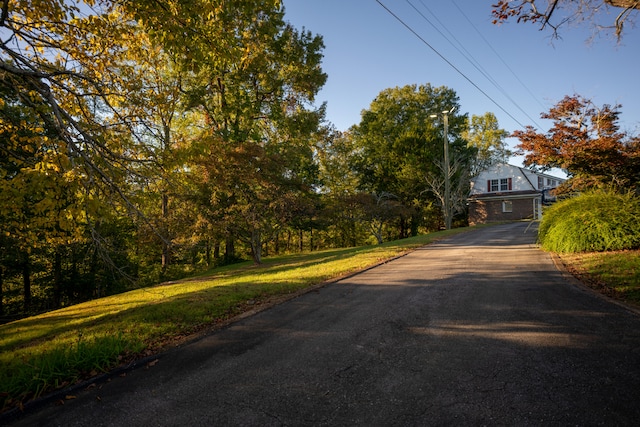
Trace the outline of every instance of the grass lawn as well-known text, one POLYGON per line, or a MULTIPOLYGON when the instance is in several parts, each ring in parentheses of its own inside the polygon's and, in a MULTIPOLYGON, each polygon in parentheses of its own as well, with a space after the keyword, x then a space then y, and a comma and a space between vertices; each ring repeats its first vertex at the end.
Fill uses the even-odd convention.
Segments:
POLYGON ((626 302, 640 308, 640 250, 633 251, 624 251, 568 254, 559 254, 569 271, 587 285, 609 296, 626 302))
POLYGON ((210 329, 235 316, 268 302, 291 295, 305 288, 372 266, 443 237, 469 230, 464 228, 435 233, 369 247, 330 250, 301 254, 266 258, 263 265, 255 266, 248 262, 214 270, 210 273, 189 279, 161 284, 95 300, 13 322, 0 326, 0 412, 20 405, 29 400, 104 372, 146 355, 151 355, 165 347, 197 332, 210 329))

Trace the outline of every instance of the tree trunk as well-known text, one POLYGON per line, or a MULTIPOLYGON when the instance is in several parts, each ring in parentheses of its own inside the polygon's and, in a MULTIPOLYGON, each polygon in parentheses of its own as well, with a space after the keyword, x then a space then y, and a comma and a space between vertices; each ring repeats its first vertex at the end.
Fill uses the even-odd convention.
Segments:
POLYGON ((220 258, 220 244, 219 242, 215 242, 214 244, 213 253, 213 258, 217 260, 218 259, 220 258))
POLYGON ((71 255, 71 268, 69 280, 70 286, 65 290, 66 292, 67 299, 75 302, 77 296, 79 279, 78 262, 78 252, 77 248, 73 248, 71 255))
POLYGON ((28 254, 24 254, 23 257, 22 267, 23 283, 23 310, 25 314, 28 314, 31 309, 32 301, 31 289, 30 272, 30 262, 28 254))
POLYGON ((381 245, 384 242, 382 233, 383 225, 382 221, 381 221, 377 224, 371 224, 371 227, 372 233, 376 239, 377 243, 377 244, 381 245))
POLYGON ((96 277, 98 269, 98 254, 97 249, 92 251, 91 262, 89 272, 89 283, 94 284, 94 288, 84 289, 82 299, 85 300, 89 300, 93 298, 97 298, 101 297, 101 282, 96 280, 96 277))
POLYGON ((226 260, 230 260, 234 258, 235 256, 235 246, 234 241, 232 237, 228 237, 226 240, 225 245, 225 258, 226 260))
MULTIPOLYGON (((168 225, 169 209, 168 205, 169 199, 167 192, 168 182, 165 181, 165 186, 162 191, 162 221, 163 227, 161 239, 162 239, 162 272, 165 273, 167 268, 171 262, 171 251, 169 239, 169 229, 168 225)), ((163 163, 168 162, 168 157, 172 155, 170 151, 171 143, 171 114, 167 117, 163 117, 163 135, 162 139, 163 149, 163 163)))
POLYGON ((301 229, 299 229, 299 252, 303 252, 304 249, 303 244, 303 230, 301 229))
POLYGON ((413 214, 410 219, 410 235, 406 237, 414 237, 418 235, 419 229, 419 223, 420 219, 417 214, 413 214))
POLYGON ((53 304, 54 308, 59 308, 61 305, 62 283, 62 265, 60 249, 56 248, 54 256, 53 277, 54 275, 53 294, 53 304))
POLYGON ((357 247, 357 231, 355 222, 351 222, 350 226, 351 232, 351 246, 353 247, 357 247))
POLYGON ((4 314, 3 301, 3 275, 4 271, 2 266, 0 266, 0 316, 4 314))
POLYGON ((208 268, 211 264, 211 247, 210 240, 207 238, 205 241, 205 260, 208 268))
POLYGON ((254 262, 254 264, 259 265, 261 264, 262 250, 262 246, 261 235, 260 231, 253 230, 251 238, 251 249, 252 255, 254 262))
POLYGON ((162 198, 162 215, 164 226, 162 240, 162 272, 164 273, 170 263, 171 254, 170 253, 170 247, 168 243, 168 232, 167 228, 168 208, 168 195, 165 193, 163 193, 162 198))

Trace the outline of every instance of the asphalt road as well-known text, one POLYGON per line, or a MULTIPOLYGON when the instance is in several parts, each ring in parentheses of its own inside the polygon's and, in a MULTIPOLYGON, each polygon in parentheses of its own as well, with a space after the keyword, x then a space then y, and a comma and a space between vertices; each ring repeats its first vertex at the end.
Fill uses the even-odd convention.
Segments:
POLYGON ((525 222, 492 227, 466 233, 426 247, 394 261, 304 295, 233 324, 224 329, 161 355, 153 367, 137 370, 77 394, 62 407, 51 404, 13 423, 19 425, 101 426, 338 425, 640 425, 640 316, 574 283, 556 268, 549 255, 534 247, 535 235, 525 222))

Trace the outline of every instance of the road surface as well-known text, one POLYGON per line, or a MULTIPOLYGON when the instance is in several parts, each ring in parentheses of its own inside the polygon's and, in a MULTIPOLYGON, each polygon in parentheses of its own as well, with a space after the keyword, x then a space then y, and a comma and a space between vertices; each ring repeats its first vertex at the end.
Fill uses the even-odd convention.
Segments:
POLYGON ((394 261, 288 301, 160 356, 154 367, 136 370, 80 393, 62 407, 51 404, 14 422, 15 425, 106 426, 191 426, 258 425, 262 426, 349 425, 429 426, 446 425, 638 425, 640 421, 640 318, 637 313, 611 302, 574 283, 555 267, 550 255, 535 248, 535 233, 525 222, 489 227, 456 236, 423 248, 394 261))

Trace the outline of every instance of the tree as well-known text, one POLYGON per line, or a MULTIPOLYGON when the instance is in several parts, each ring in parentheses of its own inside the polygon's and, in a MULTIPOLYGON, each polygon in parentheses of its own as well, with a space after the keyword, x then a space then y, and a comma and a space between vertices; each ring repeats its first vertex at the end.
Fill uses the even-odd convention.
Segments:
POLYGON ((382 244, 384 240, 383 237, 383 231, 386 224, 402 213, 403 206, 395 200, 396 198, 393 194, 387 193, 378 194, 374 193, 365 195, 366 197, 362 201, 364 207, 363 211, 371 233, 375 237, 378 244, 382 244))
POLYGON ((357 246, 359 242, 364 242, 366 236, 362 221, 364 216, 362 199, 368 195, 359 191, 360 177, 354 166, 354 161, 357 156, 358 148, 353 135, 349 132, 340 132, 333 129, 327 129, 327 134, 319 140, 317 155, 319 164, 320 182, 319 190, 324 202, 324 208, 321 213, 327 225, 326 230, 328 244, 335 247, 357 246))
MULTIPOLYGON (((257 15, 239 17, 232 15, 236 38, 234 45, 241 48, 242 56, 221 65, 219 57, 203 58, 189 84, 188 95, 192 106, 203 113, 201 144, 203 152, 200 163, 206 171, 207 185, 199 188, 211 193, 211 212, 225 224, 226 231, 250 245, 254 262, 261 263, 261 245, 279 230, 311 191, 317 172, 313 157, 314 136, 324 115, 324 107, 312 108, 315 95, 327 79, 321 68, 323 43, 321 38, 306 31, 300 32, 284 22, 282 9, 264 6, 257 15)), ((208 31, 220 31, 216 26, 208 31)))
MULTIPOLYGON (((132 197, 132 184, 150 176, 155 161, 146 140, 136 137, 137 112, 128 107, 141 79, 140 57, 141 28, 123 7, 127 2, 100 1, 68 2, 57 0, 23 1, 2 1, 0 16, 3 39, 0 49, 0 91, 2 95, 0 126, 2 142, 0 147, 1 227, 10 250, 18 254, 23 266, 25 309, 28 309, 31 265, 37 258, 53 277, 53 303, 59 305, 63 291, 65 253, 72 258, 70 287, 80 282, 77 274, 85 265, 99 296, 101 282, 96 276, 99 262, 112 271, 121 269, 107 255, 113 248, 110 242, 122 240, 121 236, 105 235, 127 210, 138 210, 132 197), (89 260, 77 258, 72 247, 85 244, 91 242, 85 250, 93 253, 89 260), (48 262, 41 261, 44 255, 51 258, 48 262)), ((95 294, 91 289, 85 295, 95 294)))
POLYGON ((554 37, 558 37, 558 28, 563 25, 574 23, 591 22, 596 31, 603 29, 615 29, 615 34, 618 40, 621 40, 625 24, 632 27, 640 9, 640 3, 636 0, 509 0, 499 0, 493 7, 494 24, 503 22, 515 17, 518 22, 530 22, 536 24, 541 24, 541 30, 548 26, 552 28, 554 37), (611 8, 617 9, 617 15, 611 23, 610 16, 607 12, 611 8))
POLYGON ((454 213, 459 213, 464 211, 469 192, 470 172, 469 156, 458 153, 454 153, 453 158, 449 160, 448 168, 444 159, 435 161, 438 168, 438 173, 427 172, 423 178, 428 185, 429 191, 434 195, 437 201, 442 208, 445 229, 451 229, 454 213), (448 173, 449 185, 448 187, 445 180, 448 173))
POLYGON ((102 295, 106 267, 123 271, 127 265, 133 278, 142 267, 159 263, 159 241, 165 268, 171 258, 185 256, 171 251, 169 244, 200 241, 187 233, 216 233, 216 239, 224 225, 239 231, 239 223, 212 226, 210 214, 198 227, 178 227, 179 221, 202 220, 196 209, 212 203, 213 197, 194 199, 201 205, 182 203, 185 189, 201 188, 202 180, 187 181, 213 163, 219 166, 207 171, 216 174, 239 149, 238 160, 243 160, 233 174, 209 176, 206 197, 227 190, 228 200, 242 200, 229 211, 237 213, 235 220, 254 207, 262 219, 260 234, 273 223, 282 221, 267 202, 289 215, 305 202, 315 179, 311 136, 324 111, 311 109, 313 97, 326 78, 320 67, 322 39, 285 24, 280 0, 188 0, 161 4, 154 0, 89 0, 74 3, 61 0, 17 0, 0 2, 0 26, 4 35, 0 53, 0 266, 3 286, 20 274, 24 275, 25 303, 31 284, 30 266, 36 259, 47 271, 37 277, 39 287, 50 274, 56 284, 66 280, 69 295, 102 295), (81 282, 95 284, 94 288, 76 291, 81 282), (237 182, 243 191, 231 192, 237 182), (265 204, 254 203, 256 193, 265 204))
POLYGON ((326 134, 322 136, 318 142, 318 149, 317 153, 320 175, 320 191, 328 196, 345 195, 350 195, 355 194, 358 190, 359 178, 353 164, 354 159, 358 150, 355 140, 350 132, 341 132, 334 129, 326 128, 326 134))
POLYGON ((141 190, 134 203, 147 219, 156 226, 161 248, 161 271, 165 273, 172 260, 173 239, 182 227, 171 224, 172 213, 171 208, 178 204, 177 200, 184 191, 184 179, 193 155, 192 142, 199 132, 196 124, 201 118, 201 114, 188 108, 183 91, 187 72, 160 47, 154 46, 146 33, 141 28, 138 34, 138 43, 129 48, 138 52, 131 55, 137 58, 135 74, 130 73, 126 81, 129 86, 127 101, 121 107, 121 114, 131 118, 133 135, 147 147, 148 157, 154 170, 146 173, 139 173, 136 181, 141 190))
MULTIPOLYGON (((260 25, 262 18, 280 7, 277 0, 232 1, 200 0, 172 2, 170 6, 160 5, 154 0, 87 0, 83 2, 69 2, 61 0, 18 0, 1 2, 0 27, 3 31, 3 42, 0 46, 0 83, 7 93, 11 92, 65 146, 57 152, 66 158, 76 171, 74 178, 89 193, 98 191, 111 197, 110 203, 119 203, 141 215, 130 193, 130 183, 148 180, 151 175, 159 173, 157 149, 137 133, 141 122, 139 114, 146 114, 155 107, 165 105, 166 97, 146 97, 148 110, 131 108, 136 97, 141 98, 147 89, 143 63, 158 54, 158 58, 172 58, 178 71, 198 72, 203 65, 214 70, 213 75, 222 75, 231 63, 240 68, 259 50, 250 45, 254 40, 253 25, 260 25)), ((264 37, 256 37, 256 44, 264 37)))
POLYGON ((87 188, 103 184, 112 191, 125 195, 117 183, 122 170, 143 154, 144 148, 136 144, 134 139, 114 137, 128 127, 126 117, 120 116, 117 108, 122 92, 121 78, 123 66, 129 59, 126 46, 133 39, 132 26, 120 8, 111 2, 100 2, 105 10, 100 14, 84 15, 74 3, 52 0, 3 2, 0 17, 0 26, 3 30, 5 41, 0 46, 0 69, 2 73, 2 85, 16 94, 24 106, 30 109, 65 146, 61 153, 65 153, 74 164, 84 169, 83 180, 87 188))
MULTIPOLYGON (((400 221, 400 237, 406 237, 406 229, 411 228, 411 234, 415 234, 418 225, 423 217, 424 209, 432 201, 441 200, 435 195, 439 190, 427 184, 444 181, 442 162, 444 153, 442 124, 429 116, 444 111, 448 111, 458 106, 458 98, 454 91, 445 87, 433 87, 428 84, 420 86, 411 85, 383 90, 373 101, 369 109, 363 112, 360 124, 353 127, 352 132, 358 147, 357 156, 354 160, 355 168, 361 174, 360 191, 378 194, 389 193, 395 195, 400 203, 414 211, 410 218, 411 224, 407 228, 405 218, 400 221), (443 178, 429 180, 429 176, 443 178)), ((466 116, 453 114, 448 117, 447 139, 450 143, 452 158, 469 159, 470 153, 460 136, 466 125, 466 116)), ((459 174, 453 177, 454 181, 465 179, 459 174)))
POLYGON ((482 116, 472 115, 469 124, 468 130, 462 133, 463 138, 467 140, 468 146, 477 151, 471 172, 471 176, 475 176, 480 172, 499 162, 505 162, 513 154, 508 148, 504 140, 508 135, 507 131, 499 128, 497 119, 493 113, 487 112, 482 116))
POLYGON ((618 189, 640 190, 640 138, 620 131, 618 121, 621 105, 605 105, 599 108, 589 100, 578 95, 566 96, 546 113, 540 114, 542 118, 553 120, 554 126, 545 133, 539 133, 532 127, 528 126, 523 130, 515 131, 512 135, 521 141, 517 147, 525 156, 524 165, 544 169, 563 168, 570 178, 564 185, 565 189, 576 190, 597 187, 608 187, 618 189))

